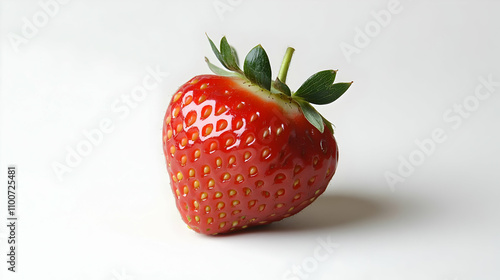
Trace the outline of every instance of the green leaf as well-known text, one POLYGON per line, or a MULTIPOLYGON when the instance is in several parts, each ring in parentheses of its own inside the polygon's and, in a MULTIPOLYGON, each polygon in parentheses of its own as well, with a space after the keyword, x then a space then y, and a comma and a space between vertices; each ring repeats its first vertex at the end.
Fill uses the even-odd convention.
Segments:
POLYGON ((230 72, 225 70, 221 68, 216 66, 209 61, 208 58, 205 57, 205 60, 208 66, 212 72, 218 75, 223 76, 235 76, 235 74, 234 72, 230 72))
POLYGON ((239 65, 239 60, 236 50, 232 45, 231 47, 231 51, 236 62, 236 65, 240 66, 239 65))
POLYGON ((339 83, 333 84, 336 75, 336 71, 332 70, 326 70, 317 73, 308 78, 297 91, 294 95, 299 97, 311 103, 316 104, 322 105, 331 103, 337 99, 349 88, 352 83, 339 83))
POLYGON ((278 78, 276 78, 276 79, 273 83, 273 88, 282 93, 286 94, 287 96, 291 96, 291 91, 288 86, 284 83, 278 78))
POLYGON ((307 97, 313 95, 317 92, 325 91, 328 87, 332 85, 335 79, 336 71, 332 70, 325 70, 317 73, 308 78, 300 87, 295 93, 295 95, 307 100, 307 97))
POLYGON ((213 51, 217 58, 221 63, 223 65, 226 67, 223 56, 222 55, 217 48, 211 39, 210 39, 207 34, 207 37, 211 46, 212 50, 213 51))
POLYGON ((334 133, 334 131, 332 123, 322 116, 323 121, 326 126, 330 131, 333 135, 334 133))
POLYGON ((251 50, 246 57, 244 63, 244 73, 247 78, 252 82, 260 86, 265 89, 270 90, 271 88, 271 68, 268 56, 262 46, 258 45, 251 50))
POLYGON ((346 91, 350 86, 353 82, 349 83, 338 83, 334 84, 327 89, 323 91, 319 91, 306 97, 304 97, 304 99, 313 104, 322 105, 331 103, 337 99, 346 92, 346 91))
POLYGON ((316 110, 312 105, 305 101, 301 100, 296 100, 300 106, 301 109, 306 119, 315 127, 322 133, 324 132, 324 125, 323 118, 320 113, 316 111, 316 110))
POLYGON ((221 39, 220 46, 220 50, 222 57, 224 61, 224 66, 230 70, 237 71, 241 71, 238 65, 238 60, 237 56, 235 57, 236 52, 234 50, 228 43, 226 38, 225 36, 221 39))

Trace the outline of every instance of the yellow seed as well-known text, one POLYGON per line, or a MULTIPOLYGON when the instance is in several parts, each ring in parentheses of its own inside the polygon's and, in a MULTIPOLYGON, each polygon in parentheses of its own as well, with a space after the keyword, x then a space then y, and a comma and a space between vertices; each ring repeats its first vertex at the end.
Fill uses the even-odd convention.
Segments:
POLYGON ((230 164, 228 165, 233 165, 236 161, 236 157, 235 156, 231 156, 229 159, 228 163, 230 164))
POLYGON ((170 152, 173 156, 174 153, 175 155, 176 147, 172 145, 170 148, 170 152))
POLYGON ((204 119, 205 119, 209 117, 212 111, 212 107, 210 106, 207 106, 203 107, 201 114, 203 120, 204 119))
POLYGON ((198 104, 200 104, 206 100, 207 98, 207 96, 203 94, 204 95, 201 95, 198 99, 198 104))
POLYGON ((169 114, 165 120, 165 122, 167 125, 170 124, 171 120, 171 116, 169 114))
POLYGON ((200 185, 200 182, 197 180, 196 179, 193 183, 193 186, 195 190, 199 189, 200 185))
POLYGON ((227 109, 226 106, 221 106, 217 108, 215 115, 218 116, 224 113, 224 111, 225 113, 227 109))
POLYGON ((207 88, 208 84, 207 83, 203 83, 200 87, 201 90, 203 90, 207 88))
POLYGON ((240 102, 237 106, 238 109, 240 109, 244 107, 245 103, 244 102, 240 102))
POLYGON ((310 178, 308 182, 309 184, 313 184, 315 181, 316 177, 315 176, 311 178, 310 178))
POLYGON ((183 124, 181 123, 179 123, 176 128, 177 133, 178 132, 181 132, 183 128, 183 124))
POLYGON ((188 139, 186 138, 182 138, 180 142, 181 147, 185 147, 187 145, 188 141, 188 139))
POLYGON ((187 157, 188 156, 185 155, 181 156, 181 165, 184 166, 186 165, 187 161, 187 157))
POLYGON ((315 195, 317 195, 320 191, 320 189, 319 189, 315 191, 315 195))
POLYGON ((254 140, 255 139, 253 135, 249 135, 246 139, 246 144, 249 144, 253 142, 254 140))
POLYGON ((223 228, 225 226, 225 222, 223 222, 219 224, 219 228, 223 228))
POLYGON ((248 221, 251 223, 257 220, 256 219, 256 218, 253 218, 248 221))
POLYGON ((185 98, 184 104, 185 106, 190 104, 192 102, 193 98, 193 96, 191 95, 187 95, 185 98))
POLYGON ((203 201, 207 199, 208 198, 208 194, 206 192, 202 192, 200 196, 200 199, 203 201))
POLYGON ((217 123, 217 131, 219 131, 223 130, 227 127, 228 123, 226 120, 219 120, 217 123))
POLYGON ((231 189, 230 191, 229 189, 229 196, 231 196, 231 197, 235 195, 236 195, 237 192, 235 190, 231 189))
POLYGON ((235 206, 239 205, 240 203, 240 201, 238 200, 234 200, 233 202, 232 200, 232 205, 235 206))
POLYGON ((210 179, 208 182, 208 188, 210 189, 214 188, 215 184, 215 180, 214 179, 210 179))
POLYGON ((198 222, 200 221, 200 218, 197 214, 195 217, 195 221, 198 222))
POLYGON ((192 111, 188 113, 186 117, 186 126, 188 127, 194 124, 196 120, 196 112, 194 111, 192 111))
POLYGON ((170 129, 168 129, 167 132, 167 139, 171 139, 172 135, 173 135, 173 131, 170 129))
POLYGON ((205 212, 208 213, 211 211, 211 207, 210 206, 206 206, 205 208, 205 212))
POLYGON ((189 169, 188 173, 189 177, 194 177, 195 175, 195 171, 192 167, 191 169, 189 169))
POLYGON ((265 148, 262 152, 262 156, 263 158, 267 158, 269 156, 270 152, 271 151, 267 148, 265 148))
POLYGON ((267 138, 269 135, 270 134, 268 130, 265 130, 263 133, 262 137, 265 138, 267 138))
POLYGON ((174 102, 178 101, 181 96, 182 96, 182 92, 179 92, 175 94, 173 98, 173 102, 174 102))
POLYGON ((313 162, 313 166, 316 166, 318 163, 319 159, 316 157, 314 157, 313 162))
POLYGON ((224 202, 219 202, 217 205, 217 209, 219 210, 223 209, 225 205, 224 202))
POLYGON ((311 202, 313 202, 315 199, 315 197, 314 197, 309 200, 311 202))
POLYGON ((283 132, 283 128, 282 127, 278 127, 276 131, 276 135, 278 136, 283 132))
MULTIPOLYGON (((234 210, 232 213, 232 215, 236 215, 242 212, 240 211, 242 210, 234 210)), ((241 218, 244 219, 244 216, 241 218)))
POLYGON ((251 175, 255 175, 257 172, 257 168, 254 166, 252 166, 249 170, 249 174, 251 175))
POLYGON ((197 159, 201 156, 201 151, 198 149, 194 151, 194 158, 197 159))
POLYGON ((176 190, 176 194, 179 199, 180 196, 180 192, 177 188, 176 190))
POLYGON ((243 122, 244 121, 238 120, 235 125, 237 131, 239 129, 243 126, 243 122))
POLYGON ((236 180, 239 184, 240 183, 244 180, 244 177, 240 174, 236 176, 236 180))
POLYGON ((213 220, 212 216, 211 218, 210 216, 207 220, 207 224, 212 224, 213 220))
POLYGON ((242 229, 244 229, 248 227, 248 225, 244 225, 243 227, 242 225, 242 229))
POLYGON ((220 198, 224 195, 220 192, 216 192, 215 194, 215 198, 220 198))
POLYGON ((252 122, 256 120, 258 116, 257 114, 253 114, 250 118, 250 122, 252 122))
POLYGON ((226 141, 225 146, 227 147, 231 146, 234 142, 235 141, 234 138, 228 138, 226 141))
POLYGON ((207 164, 205 167, 204 165, 203 172, 205 174, 209 174, 210 172, 210 168, 207 164))
POLYGON ((185 185, 183 189, 184 195, 187 195, 189 192, 189 188, 186 186, 185 185))
POLYGON ((253 207, 256 203, 256 200, 252 200, 248 202, 248 206, 249 208, 253 207))
POLYGON ((191 139, 192 141, 196 141, 197 137, 198 139, 199 133, 197 131, 195 132, 193 132, 191 136, 191 139))
POLYGON ((281 189, 277 191, 276 195, 278 196, 282 196, 285 192, 285 190, 283 189, 281 189))
POLYGON ((189 83, 192 84, 196 84, 199 80, 198 79, 194 79, 189 83))
POLYGON ((244 157, 245 161, 249 159, 250 159, 251 155, 251 153, 247 151, 247 152, 244 153, 244 157))
POLYGON ((179 181, 183 179, 183 174, 179 171, 177 174, 177 178, 179 181))
POLYGON ((256 182, 256 187, 259 188, 263 186, 264 184, 264 182, 260 180, 256 182))
POLYGON ((176 176, 174 175, 172 175, 172 179, 174 182, 178 182, 178 180, 176 176))
POLYGON ((221 212, 220 214, 219 212, 219 218, 221 218, 221 219, 225 217, 226 217, 226 213, 225 212, 221 212))
POLYGON ((213 129, 213 125, 211 124, 207 124, 209 125, 204 126, 202 130, 202 135, 206 137, 207 135, 208 137, 209 133, 210 135, 213 129))
POLYGON ((180 111, 180 107, 178 106, 174 108, 172 112, 172 117, 175 118, 178 116, 180 111))
POLYGON ((232 177, 231 176, 230 174, 226 172, 223 176, 222 179, 224 180, 228 180, 232 177))
POLYGON ((300 182, 300 180, 298 179, 296 179, 293 184, 293 186, 294 188, 298 186, 300 182))
POLYGON ((197 209, 199 208, 199 203, 195 200, 193 203, 194 208, 197 209))
POLYGON ((289 212, 293 211, 294 207, 293 206, 289 208, 288 211, 289 212))
POLYGON ((233 221, 232 224, 233 228, 234 227, 238 225, 238 221, 233 221))
POLYGON ((217 167, 221 167, 222 165, 222 160, 219 156, 216 160, 216 163, 217 167))
POLYGON ((280 208, 284 206, 284 204, 280 203, 276 205, 276 208, 280 208))
POLYGON ((302 169, 302 168, 300 165, 296 165, 294 169, 294 174, 295 174, 299 173, 302 169))
POLYGON ((212 152, 216 150, 217 148, 217 141, 216 143, 215 141, 211 143, 209 148, 210 152, 212 152))
POLYGON ((249 188, 244 188, 244 191, 246 196, 250 195, 251 191, 251 189, 249 188))
POLYGON ((265 208, 265 204, 263 204, 259 206, 258 210, 262 212, 265 208))

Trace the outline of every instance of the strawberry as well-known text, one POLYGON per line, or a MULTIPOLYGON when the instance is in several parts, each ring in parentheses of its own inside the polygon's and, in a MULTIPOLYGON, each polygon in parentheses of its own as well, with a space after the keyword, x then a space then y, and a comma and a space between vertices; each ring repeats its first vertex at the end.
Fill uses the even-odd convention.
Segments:
POLYGON ((240 69, 236 52, 223 36, 219 50, 208 37, 209 42, 217 58, 227 70, 217 67, 205 58, 209 68, 217 75, 201 75, 193 78, 179 88, 172 98, 165 115, 163 129, 163 147, 172 189, 178 209, 184 222, 194 231, 205 234, 227 233, 253 226, 267 224, 294 215, 309 205, 324 192, 336 169, 338 160, 338 151, 331 124, 315 110, 311 104, 328 104, 342 95, 352 83, 333 83, 337 72, 330 69, 313 74, 295 93, 284 83, 294 48, 287 49, 277 80, 272 81, 270 64, 266 53, 260 45, 253 48, 245 58, 243 69, 240 69))

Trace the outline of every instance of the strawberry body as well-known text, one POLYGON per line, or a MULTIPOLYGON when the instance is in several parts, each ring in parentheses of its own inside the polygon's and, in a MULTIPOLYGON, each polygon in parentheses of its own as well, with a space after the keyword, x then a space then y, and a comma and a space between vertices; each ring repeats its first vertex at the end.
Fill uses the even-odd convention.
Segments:
POLYGON ((163 147, 176 205, 184 221, 191 229, 204 234, 222 233, 277 221, 295 214, 310 204, 325 190, 337 167, 338 151, 334 135, 326 128, 322 133, 306 119, 299 105, 290 97, 284 94, 275 94, 254 84, 244 78, 203 75, 195 77, 179 88, 172 98, 165 116, 163 130, 163 147))

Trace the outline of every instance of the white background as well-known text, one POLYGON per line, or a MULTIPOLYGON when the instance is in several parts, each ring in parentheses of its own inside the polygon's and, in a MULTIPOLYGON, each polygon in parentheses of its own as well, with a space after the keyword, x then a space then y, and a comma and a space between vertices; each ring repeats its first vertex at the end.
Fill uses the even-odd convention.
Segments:
POLYGON ((499 1, 344 1, 159 1, 25 1, 3 0, 0 5, 0 105, 1 111, 0 174, 1 190, 0 264, 2 279, 99 280, 196 279, 328 279, 365 280, 382 279, 431 280, 500 279, 500 144, 499 122, 500 88, 499 1), (286 46, 296 49, 287 81, 294 90, 312 73, 326 69, 339 69, 337 81, 355 81, 347 93, 334 104, 318 109, 335 124, 340 151, 339 167, 326 193, 307 209, 293 217, 261 229, 223 237, 202 236, 186 228, 175 207, 168 180, 161 144, 162 119, 173 92, 192 76, 209 72, 202 57, 216 61, 205 38, 205 31, 217 42, 224 34, 239 51, 240 61, 255 44, 264 45, 276 74, 286 46), (11 164, 18 166, 18 273, 7 272, 6 167, 11 164), (57 177, 54 165, 66 165, 69 153, 87 140, 85 133, 97 130, 103 121, 111 127, 88 153, 57 177), (151 71, 162 71, 158 85, 124 111, 125 101, 151 71), (439 142, 429 140, 435 130, 443 132, 439 142), (387 174, 400 177, 394 185, 387 181, 387 174), (427 143, 427 154, 417 145, 418 141, 427 143), (488 89, 480 79, 493 80, 488 89))

